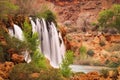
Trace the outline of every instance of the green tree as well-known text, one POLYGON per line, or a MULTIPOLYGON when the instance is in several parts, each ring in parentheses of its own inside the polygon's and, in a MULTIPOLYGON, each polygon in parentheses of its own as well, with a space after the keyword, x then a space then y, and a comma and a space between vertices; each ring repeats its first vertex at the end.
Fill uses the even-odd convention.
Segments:
POLYGON ((81 46, 79 50, 80 52, 80 58, 82 59, 86 59, 87 55, 86 52, 87 54, 87 50, 85 46, 81 46))
POLYGON ((71 73, 71 68, 68 66, 73 63, 73 52, 69 50, 68 50, 65 55, 65 58, 64 58, 60 67, 60 70, 63 76, 66 77, 70 77, 70 76, 72 72, 71 73))
POLYGON ((31 53, 32 59, 31 65, 32 64, 40 68, 46 68, 46 60, 42 53, 41 54, 38 48, 40 41, 39 43, 38 34, 36 33, 32 34, 32 28, 30 24, 29 24, 27 20, 25 20, 24 24, 23 33, 24 31, 25 41, 28 46, 29 53, 30 51, 32 54, 31 53))
POLYGON ((24 25, 23 31, 25 38, 25 40, 29 47, 28 46, 29 50, 30 50, 34 52, 35 52, 38 46, 39 42, 38 38, 38 34, 36 33, 32 34, 32 29, 31 25, 26 21, 28 20, 25 20, 24 25))
POLYGON ((120 5, 116 4, 114 5, 113 5, 111 9, 108 9, 100 12, 99 16, 98 23, 101 29, 103 29, 109 27, 113 27, 117 29, 119 32, 120 30, 120 5))
POLYGON ((15 14, 19 7, 15 5, 9 0, 0 0, 0 19, 4 19, 7 18, 7 15, 11 15, 15 14))

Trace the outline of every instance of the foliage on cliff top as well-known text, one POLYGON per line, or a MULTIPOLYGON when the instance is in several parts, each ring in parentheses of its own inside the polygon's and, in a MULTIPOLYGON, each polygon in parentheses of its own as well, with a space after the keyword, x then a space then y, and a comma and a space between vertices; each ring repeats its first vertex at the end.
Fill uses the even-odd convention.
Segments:
POLYGON ((0 19, 4 19, 8 17, 6 16, 9 15, 15 14, 19 7, 15 5, 9 0, 0 0, 0 19))
POLYGON ((100 12, 99 16, 98 23, 101 29, 102 28, 103 29, 108 27, 112 27, 116 28, 120 33, 120 5, 118 4, 114 4, 116 5, 113 5, 111 9, 108 9, 100 12))
POLYGON ((45 11, 41 12, 39 12, 36 16, 40 18, 44 18, 46 21, 50 22, 54 22, 56 25, 57 27, 56 16, 51 10, 47 9, 45 11))

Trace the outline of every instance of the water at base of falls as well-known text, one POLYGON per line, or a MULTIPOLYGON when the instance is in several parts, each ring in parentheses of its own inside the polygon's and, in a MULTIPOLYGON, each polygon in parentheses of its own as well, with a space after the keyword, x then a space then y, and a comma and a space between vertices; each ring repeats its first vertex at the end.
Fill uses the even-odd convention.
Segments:
MULTIPOLYGON (((32 19, 31 17, 30 19, 32 27, 32 30, 33 34, 37 32, 38 34, 39 39, 40 43, 38 47, 39 51, 41 51, 50 62, 51 66, 55 68, 59 68, 60 65, 64 56, 65 51, 65 47, 60 31, 59 34, 53 22, 47 22, 43 19, 40 19, 36 18, 35 23, 32 19)), ((24 39, 23 33, 21 29, 18 25, 14 25, 14 27, 15 35, 11 29, 9 29, 9 33, 10 35, 15 37, 21 40, 25 40, 24 39)), ((25 58, 28 63, 29 61, 30 63, 31 59, 30 55, 29 55, 25 53, 24 54, 25 58)))

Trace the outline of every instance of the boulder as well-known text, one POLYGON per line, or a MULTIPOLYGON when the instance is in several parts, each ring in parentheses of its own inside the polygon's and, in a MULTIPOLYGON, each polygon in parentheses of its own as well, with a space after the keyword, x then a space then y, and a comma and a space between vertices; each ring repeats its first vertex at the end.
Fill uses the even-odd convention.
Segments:
POLYGON ((19 55, 15 53, 11 55, 13 56, 11 58, 14 63, 20 63, 24 62, 24 56, 23 55, 19 55))
MULTIPOLYGON (((6 62, 2 64, 0 64, 0 78, 6 79, 8 79, 9 75, 9 73, 14 66, 14 63, 12 62, 6 62)), ((1 80, 2 79, 0 79, 0 80, 1 80)))

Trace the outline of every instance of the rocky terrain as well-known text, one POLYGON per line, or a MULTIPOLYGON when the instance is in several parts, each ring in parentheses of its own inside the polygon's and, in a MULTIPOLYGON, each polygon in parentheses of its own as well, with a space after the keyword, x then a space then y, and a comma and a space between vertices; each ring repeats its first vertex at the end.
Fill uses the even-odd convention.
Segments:
MULTIPOLYGON (((98 16, 100 11, 110 8, 112 5, 120 2, 119 0, 76 0, 72 1, 66 0, 46 0, 52 2, 54 5, 54 9, 57 14, 57 21, 59 25, 64 26, 62 30, 63 30, 63 33, 67 34, 63 36, 67 37, 65 38, 65 42, 68 45, 66 45, 69 50, 70 48, 76 53, 73 55, 78 56, 80 56, 80 52, 79 50, 81 46, 85 46, 89 52, 89 50, 91 50, 95 53, 93 57, 95 57, 92 59, 99 62, 100 62, 101 65, 103 65, 107 62, 105 61, 109 61, 109 59, 116 60, 116 62, 119 58, 110 57, 113 55, 117 55, 117 53, 118 52, 114 51, 111 52, 106 49, 110 49, 110 47, 115 47, 116 44, 119 44, 119 35, 115 35, 111 36, 112 35, 102 34, 101 32, 97 32, 97 26, 92 25, 92 24, 97 23, 98 16), (106 55, 110 55, 108 56, 106 58, 106 55)), ((78 62, 78 59, 75 63, 77 62, 77 64, 81 64, 83 63, 78 63, 82 61, 81 60, 78 62)), ((85 65, 86 64, 89 62, 85 61, 85 65)), ((97 64, 96 62, 94 63, 97 64)))
MULTIPOLYGON (((35 3, 33 6, 37 8, 40 6, 35 4, 42 3, 45 4, 45 3, 49 4, 50 9, 54 11, 56 14, 57 18, 57 22, 59 26, 59 30, 62 32, 62 36, 64 40, 66 47, 67 50, 72 50, 74 53, 74 64, 87 65, 101 66, 116 67, 120 62, 120 53, 119 55, 120 49, 120 35, 118 34, 111 35, 109 34, 104 34, 96 30, 98 26, 94 26, 93 24, 98 22, 97 21, 98 15, 100 11, 110 8, 113 4, 118 3, 120 3, 120 1, 118 0, 47 0, 45 1, 39 0, 38 3, 35 3), (82 54, 81 50, 79 49, 83 48, 83 53, 87 53, 86 54, 82 54)), ((120 68, 116 68, 118 69, 107 71, 102 72, 102 74, 97 72, 92 72, 85 74, 78 73, 74 74, 70 79, 67 80, 119 80, 120 78, 120 68)), ((0 80, 2 80, 9 79, 10 75, 9 74, 15 65, 20 63, 24 63, 24 60, 23 55, 17 55, 20 53, 16 52, 13 48, 11 48, 7 50, 8 57, 10 58, 10 62, 9 60, 4 63, 0 63, 0 80)), ((13 22, 21 26, 21 28, 23 23, 23 19, 19 16, 15 18, 13 18, 13 22)), ((4 37, 0 35, 0 45, 4 46, 8 45, 8 44, 4 37)), ((34 72, 30 74, 29 75, 29 76, 34 78, 39 77, 40 73, 34 72)), ((5 28, 7 27, 0 26, 5 30, 6 33, 9 31, 5 28)), ((45 72, 43 71, 41 71, 41 74, 45 72)), ((22 76, 23 78, 23 74, 19 74, 22 76)), ((13 23, 9 20, 10 22, 8 23, 13 23)))

